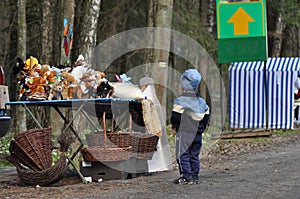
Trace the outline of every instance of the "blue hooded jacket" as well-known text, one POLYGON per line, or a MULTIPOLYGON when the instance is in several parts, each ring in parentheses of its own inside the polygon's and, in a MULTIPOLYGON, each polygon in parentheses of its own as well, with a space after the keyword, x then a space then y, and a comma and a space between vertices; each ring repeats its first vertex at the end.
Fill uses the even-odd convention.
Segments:
POLYGON ((188 69, 182 74, 181 79, 181 84, 184 91, 178 98, 174 99, 172 112, 171 119, 171 123, 176 129, 176 131, 181 131, 195 133, 201 133, 205 130, 209 120, 210 116, 209 108, 204 99, 202 99, 196 91, 200 83, 202 78, 199 72, 195 69, 188 69))

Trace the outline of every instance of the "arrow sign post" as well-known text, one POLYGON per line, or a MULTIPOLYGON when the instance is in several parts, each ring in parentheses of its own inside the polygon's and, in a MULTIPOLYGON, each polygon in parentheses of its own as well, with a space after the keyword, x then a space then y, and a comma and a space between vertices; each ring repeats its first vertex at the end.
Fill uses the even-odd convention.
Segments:
POLYGON ((267 49, 266 26, 266 6, 265 0, 256 1, 250 2, 239 2, 231 3, 221 0, 217 0, 217 26, 218 48, 218 59, 219 63, 228 63, 240 61, 266 61, 267 57, 267 49))
POLYGON ((249 14, 245 12, 243 8, 240 7, 234 14, 227 22, 229 23, 233 23, 234 25, 234 35, 247 35, 249 34, 249 30, 248 23, 251 22, 255 22, 251 16, 247 15, 249 14))

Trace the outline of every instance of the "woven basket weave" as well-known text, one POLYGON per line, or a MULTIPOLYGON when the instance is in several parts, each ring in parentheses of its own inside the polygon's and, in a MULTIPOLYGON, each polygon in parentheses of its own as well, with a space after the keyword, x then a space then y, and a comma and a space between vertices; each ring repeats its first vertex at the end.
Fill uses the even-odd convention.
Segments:
POLYGON ((108 136, 109 140, 117 146, 120 147, 131 147, 129 150, 130 154, 129 155, 130 157, 134 157, 140 159, 145 159, 147 160, 152 159, 153 154, 156 149, 159 137, 151 134, 142 133, 138 132, 130 132, 132 133, 126 132, 118 132, 116 133, 110 133, 108 136))
POLYGON ((9 149, 12 156, 16 158, 23 164, 31 169, 35 171, 39 171, 44 170, 52 166, 52 157, 51 128, 45 128, 43 129, 33 129, 26 131, 22 133, 17 136, 11 141, 9 149))
POLYGON ((36 185, 45 186, 50 185, 59 181, 65 176, 66 166, 66 157, 65 153, 62 153, 59 159, 55 164, 55 165, 44 170, 40 171, 33 171, 27 170, 21 167, 17 167, 17 172, 19 177, 25 184, 32 185, 36 185))
MULTIPOLYGON (((57 182, 63 178, 65 174, 66 166, 66 156, 65 152, 62 153, 58 161, 52 166, 52 153, 51 132, 51 128, 44 128, 42 129, 33 129, 26 131, 22 133, 17 136, 11 141, 9 149, 11 154, 7 159, 17 167, 17 171, 18 175, 22 182, 29 185, 39 185, 44 186, 52 184, 57 182)), ((66 140, 60 143, 66 150, 69 145, 66 140)))
POLYGON ((129 158, 129 154, 128 149, 124 148, 116 147, 108 147, 94 146, 90 146, 92 147, 82 148, 81 150, 83 157, 84 160, 87 161, 93 162, 98 161, 104 162, 109 161, 117 161, 126 160, 129 158))

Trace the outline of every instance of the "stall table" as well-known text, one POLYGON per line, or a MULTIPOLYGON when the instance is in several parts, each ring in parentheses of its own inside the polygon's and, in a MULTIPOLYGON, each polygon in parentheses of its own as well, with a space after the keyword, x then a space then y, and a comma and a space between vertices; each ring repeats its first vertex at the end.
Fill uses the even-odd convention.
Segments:
MULTIPOLYGON (((108 98, 94 98, 92 99, 84 99, 62 100, 56 100, 34 101, 18 101, 10 102, 6 103, 6 108, 9 108, 9 106, 22 106, 30 115, 33 119, 39 128, 43 128, 38 120, 29 108, 30 107, 34 107, 41 106, 54 108, 66 125, 62 132, 62 133, 66 133, 68 129, 73 133, 80 144, 75 151, 71 154, 67 156, 68 161, 73 167, 79 175, 84 183, 86 182, 85 178, 80 171, 80 170, 73 161, 76 156, 80 151, 84 145, 82 140, 73 125, 74 120, 81 112, 85 117, 92 125, 96 131, 100 131, 99 124, 96 124, 91 118, 91 116, 95 116, 101 118, 104 112, 107 118, 116 117, 122 114, 127 111, 129 112, 132 117, 132 120, 139 126, 143 128, 144 125, 142 117, 142 107, 141 102, 136 100, 130 99, 108 98), (61 110, 61 108, 66 108, 70 109, 74 111, 72 118, 68 120, 65 116, 61 110)), ((142 129, 138 129, 139 132, 142 129)))

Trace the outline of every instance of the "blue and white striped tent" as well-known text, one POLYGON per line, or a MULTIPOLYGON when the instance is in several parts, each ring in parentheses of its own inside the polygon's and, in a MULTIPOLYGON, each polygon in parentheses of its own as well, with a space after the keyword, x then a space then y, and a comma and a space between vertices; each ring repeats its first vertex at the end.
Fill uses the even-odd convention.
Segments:
POLYGON ((232 128, 260 128, 283 129, 293 129, 294 111, 294 95, 293 93, 294 81, 297 76, 297 71, 300 71, 300 58, 268 58, 266 65, 266 75, 264 75, 264 62, 243 62, 235 63, 229 67, 229 126, 232 128), (268 106, 266 106, 266 102, 268 102, 268 106))

